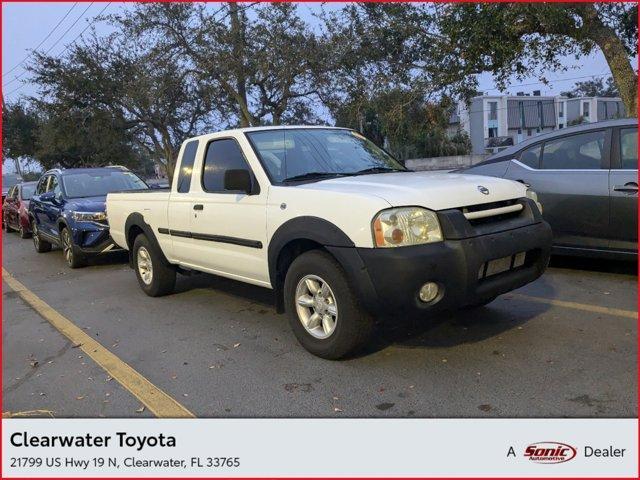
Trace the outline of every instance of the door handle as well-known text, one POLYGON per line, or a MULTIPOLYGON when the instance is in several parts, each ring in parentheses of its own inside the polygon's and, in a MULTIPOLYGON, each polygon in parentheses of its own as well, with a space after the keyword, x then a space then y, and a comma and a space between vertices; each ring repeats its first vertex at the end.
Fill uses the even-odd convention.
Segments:
POLYGON ((618 185, 614 186, 614 191, 624 192, 629 193, 637 193, 638 191, 638 184, 635 182, 629 182, 623 185, 618 185))
POLYGON ((197 204, 193 206, 193 209, 196 210, 202 211, 204 207, 202 204, 197 204))
POLYGON ((515 181, 518 181, 516 182, 522 183, 525 187, 529 188, 531 185, 523 180, 521 179, 519 179, 515 181))

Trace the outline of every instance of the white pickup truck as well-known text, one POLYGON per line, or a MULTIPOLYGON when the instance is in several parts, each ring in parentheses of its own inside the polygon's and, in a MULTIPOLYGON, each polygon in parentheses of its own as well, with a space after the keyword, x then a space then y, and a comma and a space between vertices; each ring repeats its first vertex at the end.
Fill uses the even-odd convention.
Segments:
POLYGON ((219 132, 192 138, 182 144, 170 191, 152 190, 108 194, 106 204, 111 236, 116 243, 130 252, 130 261, 143 291, 152 297, 171 293, 178 273, 200 271, 223 276, 274 290, 278 312, 286 311, 296 337, 307 350, 323 358, 336 359, 350 354, 367 342, 376 320, 390 314, 425 314, 445 309, 482 305, 541 276, 548 262, 551 244, 551 229, 542 219, 535 194, 520 183, 491 177, 410 171, 362 135, 349 129, 322 127, 256 127, 219 132))

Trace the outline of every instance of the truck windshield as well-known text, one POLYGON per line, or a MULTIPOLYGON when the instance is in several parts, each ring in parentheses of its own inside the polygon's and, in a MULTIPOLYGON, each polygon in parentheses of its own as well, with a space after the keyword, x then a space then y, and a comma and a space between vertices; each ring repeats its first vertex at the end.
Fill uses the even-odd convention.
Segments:
POLYGON ((338 129, 301 128, 255 131, 246 133, 272 181, 280 183, 323 179, 344 176, 401 171, 408 171, 400 163, 365 137, 355 131, 338 129))
POLYGON ((63 175, 62 180, 65 192, 68 198, 75 198, 99 196, 104 196, 111 192, 127 190, 137 190, 148 189, 147 184, 132 172, 116 170, 107 170, 105 171, 99 171, 76 173, 72 173, 63 175))

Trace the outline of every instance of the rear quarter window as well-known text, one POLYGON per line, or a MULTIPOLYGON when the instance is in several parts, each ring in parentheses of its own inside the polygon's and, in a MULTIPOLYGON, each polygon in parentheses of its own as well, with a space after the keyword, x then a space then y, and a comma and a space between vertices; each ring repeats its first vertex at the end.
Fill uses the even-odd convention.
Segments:
POLYGON ((177 192, 181 193, 185 193, 189 192, 192 175, 193 167, 199 142, 196 140, 191 140, 185 146, 180 165, 180 170, 178 175, 177 188, 177 192))

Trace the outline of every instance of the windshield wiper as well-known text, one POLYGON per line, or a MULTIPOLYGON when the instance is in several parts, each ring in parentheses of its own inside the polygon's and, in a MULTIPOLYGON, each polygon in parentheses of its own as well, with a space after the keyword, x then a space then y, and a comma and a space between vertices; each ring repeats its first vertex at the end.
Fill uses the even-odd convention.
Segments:
POLYGON ((388 167, 371 167, 373 168, 369 168, 357 171, 358 172, 353 172, 353 174, 358 174, 379 173, 396 172, 400 172, 411 171, 408 169, 400 169, 388 167))
POLYGON ((299 181, 308 180, 328 178, 334 178, 349 175, 349 173, 327 172, 309 172, 304 174, 292 176, 284 179, 283 182, 299 181))

